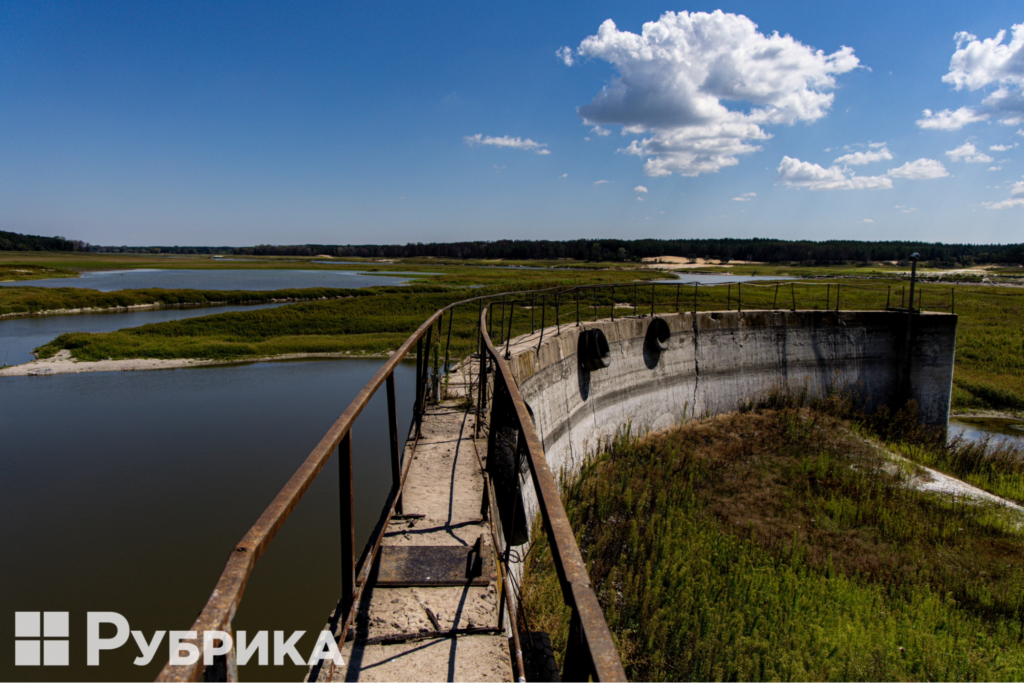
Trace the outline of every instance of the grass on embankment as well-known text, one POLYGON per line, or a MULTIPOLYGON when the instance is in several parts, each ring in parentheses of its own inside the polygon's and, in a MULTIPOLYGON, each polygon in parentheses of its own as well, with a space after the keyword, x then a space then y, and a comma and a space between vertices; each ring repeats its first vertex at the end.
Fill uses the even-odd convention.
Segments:
POLYGON ((32 264, 16 263, 0 263, 0 282, 27 281, 39 279, 78 277, 78 272, 64 268, 55 268, 32 264))
MULTIPOLYGON (((643 439, 622 438, 567 483, 563 500, 630 680, 829 680, 1020 679, 1024 674, 1023 538, 1002 510, 945 499, 906 488, 880 452, 834 417, 807 409, 787 408, 729 415, 692 423, 643 439)), ((524 628, 551 632, 556 653, 563 649, 569 623, 543 534, 528 556, 523 588, 524 628)))

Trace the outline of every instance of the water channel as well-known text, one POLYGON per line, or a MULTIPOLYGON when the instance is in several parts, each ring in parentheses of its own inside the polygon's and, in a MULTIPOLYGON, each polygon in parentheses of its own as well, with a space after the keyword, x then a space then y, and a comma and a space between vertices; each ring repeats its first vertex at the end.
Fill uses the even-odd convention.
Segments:
MULTIPOLYGON (((230 551, 381 363, 376 360, 308 361, 124 373, 0 378, 0 428, 3 455, 0 459, 1 612, 50 610, 71 612, 71 634, 84 634, 86 611, 114 611, 126 616, 134 630, 187 630, 209 596, 230 551)), ((333 457, 255 570, 234 625, 241 630, 320 630, 340 593, 339 509, 337 458, 333 457)), ((382 389, 359 419, 353 432, 357 545, 362 546, 378 516, 391 481, 386 408, 382 389)), ((72 667, 15 670, 10 657, 0 657, 0 680, 153 679, 166 659, 166 641, 151 666, 135 667, 135 646, 102 655, 101 667, 85 667, 84 638, 70 639, 72 667)), ((242 667, 243 679, 301 680, 304 667, 242 667)), ((395 371, 399 398, 411 397, 415 366, 404 364, 395 371)), ((402 437, 412 418, 409 400, 399 400, 402 437)), ((0 619, 0 641, 13 642, 13 619, 0 619)), ((308 633, 300 642, 300 650, 312 648, 313 636, 308 633)))
POLYGON ((168 289, 232 290, 261 291, 302 288, 359 288, 377 286, 400 285, 407 281, 408 277, 370 275, 359 271, 270 269, 255 270, 139 269, 126 270, 83 272, 79 278, 60 278, 7 282, 0 282, 0 286, 25 286, 54 288, 67 287, 95 289, 106 292, 127 289, 161 288, 168 289))

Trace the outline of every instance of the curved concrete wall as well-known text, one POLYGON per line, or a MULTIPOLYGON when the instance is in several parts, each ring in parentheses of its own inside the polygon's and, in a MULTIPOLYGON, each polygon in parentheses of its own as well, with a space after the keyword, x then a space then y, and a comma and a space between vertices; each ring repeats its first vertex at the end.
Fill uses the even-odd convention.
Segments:
MULTIPOLYGON (((582 328, 563 327, 560 336, 547 335, 538 350, 536 335, 514 341, 510 364, 520 390, 530 407, 552 471, 576 470, 588 454, 628 422, 635 433, 672 426, 682 420, 731 411, 774 390, 805 391, 812 397, 825 397, 830 390, 854 392, 870 411, 883 404, 893 404, 903 390, 907 314, 885 312, 755 311, 662 315, 672 332, 667 348, 659 353, 644 343, 650 317, 586 323, 585 328, 601 328, 611 347, 611 366, 588 373, 577 361, 577 339, 582 328)), ((927 314, 913 316, 909 394, 919 402, 925 423, 945 426, 948 417, 957 319, 955 315, 927 314)), ((528 513, 535 512, 529 478, 523 481, 528 513)))

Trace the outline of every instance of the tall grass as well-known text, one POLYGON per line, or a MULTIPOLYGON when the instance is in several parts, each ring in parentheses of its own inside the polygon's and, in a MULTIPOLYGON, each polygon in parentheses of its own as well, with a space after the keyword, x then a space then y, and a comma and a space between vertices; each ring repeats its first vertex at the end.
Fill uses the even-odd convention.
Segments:
MULTIPOLYGON (((809 680, 1014 679, 1024 676, 1024 577, 1020 561, 1024 540, 1000 510, 945 499, 906 488, 881 454, 834 417, 809 409, 757 410, 706 420, 640 440, 625 433, 567 484, 563 499, 630 679, 646 680, 799 679, 809 680)), ((523 589, 524 627, 552 632, 556 652, 565 644, 567 620, 547 545, 538 526, 539 541, 528 557, 523 589)))

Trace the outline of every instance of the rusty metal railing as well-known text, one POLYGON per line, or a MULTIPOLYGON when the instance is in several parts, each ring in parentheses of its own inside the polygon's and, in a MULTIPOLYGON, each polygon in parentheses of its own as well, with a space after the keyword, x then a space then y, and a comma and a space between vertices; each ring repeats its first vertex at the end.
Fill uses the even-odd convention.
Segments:
MULTIPOLYGON (((565 601, 572 609, 569 646, 565 654, 566 678, 624 681, 624 673, 567 518, 534 425, 500 349, 504 343, 506 356, 513 335, 540 330, 539 348, 547 328, 559 333, 562 325, 581 324, 584 315, 598 319, 605 311, 614 320, 618 308, 634 316, 673 312, 726 309, 797 310, 797 287, 801 288, 800 302, 808 308, 840 311, 840 293, 859 288, 874 289, 877 310, 922 311, 924 288, 918 290, 918 307, 902 298, 898 308, 892 286, 787 282, 790 296, 785 298, 784 284, 734 284, 713 285, 679 282, 647 284, 631 283, 542 289, 476 297, 457 302, 436 311, 395 351, 353 400, 230 554, 215 588, 190 630, 197 632, 194 639, 181 641, 196 646, 200 659, 189 665, 166 664, 157 680, 237 680, 234 649, 214 657, 211 666, 205 666, 205 631, 232 632, 232 624, 249 578, 257 562, 337 448, 340 461, 342 592, 332 629, 337 639, 343 639, 352 625, 356 607, 392 516, 401 513, 401 495, 412 459, 403 460, 399 447, 394 370, 415 348, 417 364, 411 439, 414 454, 429 394, 437 392, 440 376, 449 371, 453 323, 457 307, 471 305, 479 310, 477 397, 478 423, 483 419, 489 387, 510 400, 514 415, 514 431, 518 434, 530 471, 565 601), (387 392, 392 485, 379 519, 360 555, 356 558, 351 436, 354 423, 383 384, 387 392), (497 347, 493 339, 494 307, 501 307, 497 347), (447 320, 447 337, 442 363, 439 343, 447 320), (519 328, 512 325, 518 306, 519 328), (713 291, 725 289, 724 300, 713 291), (744 290, 758 294, 744 299, 744 290), (529 309, 529 326, 523 309, 529 309)), ((954 309, 953 288, 948 303, 940 300, 928 307, 954 309)))

